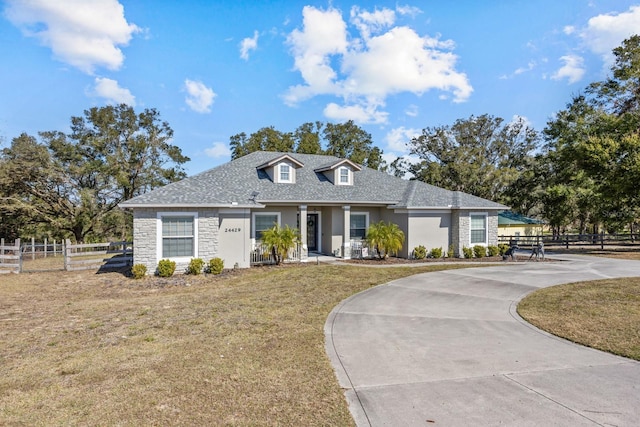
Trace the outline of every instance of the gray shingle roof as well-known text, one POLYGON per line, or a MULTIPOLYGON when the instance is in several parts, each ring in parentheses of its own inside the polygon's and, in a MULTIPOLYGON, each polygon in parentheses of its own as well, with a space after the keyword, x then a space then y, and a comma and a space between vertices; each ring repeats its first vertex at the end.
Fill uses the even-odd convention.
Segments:
POLYGON ((124 208, 161 207, 258 207, 268 203, 314 203, 383 204, 401 208, 442 208, 453 207, 504 210, 506 206, 464 193, 448 191, 419 181, 408 181, 366 167, 354 172, 354 186, 335 185, 316 170, 343 160, 332 156, 287 153, 305 166, 296 169, 296 180, 294 184, 274 183, 265 171, 257 168, 286 153, 268 152, 255 152, 243 157, 136 197, 120 204, 124 208))

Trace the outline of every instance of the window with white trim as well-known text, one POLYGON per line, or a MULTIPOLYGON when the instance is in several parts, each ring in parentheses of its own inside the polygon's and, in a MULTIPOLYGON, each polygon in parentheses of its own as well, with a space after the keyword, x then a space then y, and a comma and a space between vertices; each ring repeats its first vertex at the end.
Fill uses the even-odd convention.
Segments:
POLYGON ((164 215, 160 216, 161 224, 161 258, 196 257, 196 252, 195 242, 196 238, 196 216, 186 214, 184 215, 164 215))
POLYGON ((362 240, 366 238, 367 231, 369 223, 369 218, 368 213, 351 213, 350 218, 350 239, 362 240))
POLYGON ((288 164, 283 163, 279 165, 279 182, 288 182, 288 183, 292 182, 292 179, 291 166, 288 164))
POLYGON ((280 225, 280 213, 253 213, 253 224, 254 236, 256 240, 262 240, 262 233, 266 230, 274 227, 275 224, 280 225))
POLYGON ((340 177, 338 181, 341 185, 349 185, 349 172, 350 172, 349 168, 341 167, 338 171, 340 177))
POLYGON ((487 214, 470 214, 470 244, 487 244, 487 214))

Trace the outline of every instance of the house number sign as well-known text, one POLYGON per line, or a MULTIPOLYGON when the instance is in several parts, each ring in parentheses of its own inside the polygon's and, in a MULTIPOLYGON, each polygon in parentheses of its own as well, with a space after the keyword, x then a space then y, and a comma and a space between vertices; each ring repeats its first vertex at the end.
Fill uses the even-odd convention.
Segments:
POLYGON ((237 228, 225 228, 224 230, 226 233, 230 233, 241 232, 241 228, 239 227, 235 227, 237 228))

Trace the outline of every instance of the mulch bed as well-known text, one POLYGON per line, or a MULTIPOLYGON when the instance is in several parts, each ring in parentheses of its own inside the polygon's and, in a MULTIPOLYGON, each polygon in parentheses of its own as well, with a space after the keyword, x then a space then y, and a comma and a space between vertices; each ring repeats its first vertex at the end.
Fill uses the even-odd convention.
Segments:
MULTIPOLYGON (((417 264, 422 263, 454 262, 457 263, 508 263, 515 262, 510 259, 504 262, 501 255, 495 257, 471 258, 436 258, 414 259, 408 259, 393 257, 389 257, 385 259, 372 258, 356 259, 344 260, 345 263, 371 265, 417 264)), ((529 256, 516 256, 517 262, 524 262, 529 260, 529 256)), ((553 260, 547 259, 540 259, 539 262, 550 262, 553 260)), ((535 257, 529 261, 534 262, 535 262, 535 257)))

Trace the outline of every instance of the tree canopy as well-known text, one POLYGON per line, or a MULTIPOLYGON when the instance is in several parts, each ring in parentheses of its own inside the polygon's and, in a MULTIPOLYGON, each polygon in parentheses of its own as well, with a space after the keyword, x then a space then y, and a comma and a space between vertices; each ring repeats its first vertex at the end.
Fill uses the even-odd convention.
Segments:
POLYGON ((457 120, 452 126, 426 127, 421 134, 410 142, 410 152, 420 158, 421 162, 409 166, 409 170, 419 180, 451 190, 462 191, 481 197, 501 201, 508 188, 528 166, 533 151, 537 146, 539 137, 537 132, 520 119, 507 123, 501 118, 485 114, 457 120))
POLYGON ((549 198, 549 190, 564 184, 571 203, 561 200, 562 210, 557 202, 554 207, 566 212, 564 223, 573 218, 579 219, 581 232, 587 223, 595 226, 601 224, 610 231, 619 230, 638 219, 639 214, 640 192, 636 189, 640 178, 640 36, 634 35, 612 51, 615 57, 610 76, 606 80, 590 84, 583 95, 576 96, 554 119, 549 121, 544 131, 547 153, 544 160, 550 165, 549 184, 544 196, 549 198))
POLYGON ((266 151, 293 152, 307 154, 326 154, 348 159, 373 169, 378 169, 383 166, 382 151, 373 145, 371 135, 350 120, 341 124, 325 123, 317 121, 302 124, 292 133, 281 132, 272 127, 262 128, 248 136, 243 132, 230 137, 231 157, 235 159, 256 151, 266 151))
POLYGON ((80 243, 93 236, 103 237, 128 234, 128 223, 123 212, 116 208, 119 203, 167 183, 183 178, 185 174, 180 165, 190 160, 182 154, 180 149, 170 143, 173 133, 167 122, 161 121, 157 110, 147 109, 137 115, 131 106, 119 105, 86 110, 83 117, 71 117, 71 133, 67 135, 58 131, 39 132, 40 141, 25 133, 13 139, 11 145, 0 152, 0 187, 2 215, 11 225, 11 230, 4 230, 7 235, 14 235, 26 227, 35 227, 57 238, 71 234, 80 243))

